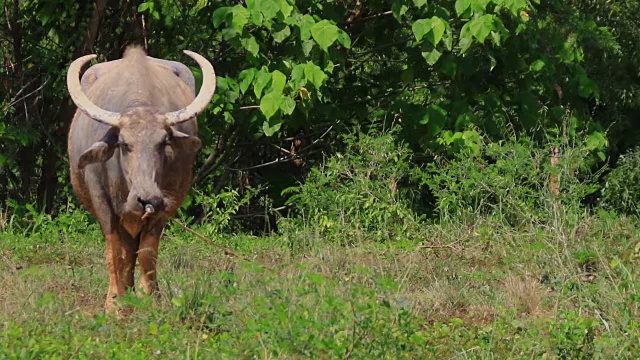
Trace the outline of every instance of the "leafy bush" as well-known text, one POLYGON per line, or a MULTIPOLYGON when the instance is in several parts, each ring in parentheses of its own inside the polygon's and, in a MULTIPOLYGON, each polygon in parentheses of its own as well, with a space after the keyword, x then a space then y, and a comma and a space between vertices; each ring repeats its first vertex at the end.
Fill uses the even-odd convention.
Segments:
POLYGON ((416 217, 409 206, 411 194, 403 188, 402 183, 408 180, 414 179, 415 170, 411 164, 411 151, 405 146, 396 144, 394 135, 395 131, 384 133, 373 131, 367 134, 358 132, 343 136, 346 147, 344 153, 338 153, 327 160, 325 164, 311 170, 305 182, 297 187, 285 189, 285 193, 296 192, 287 202, 295 203, 307 224, 330 238, 334 238, 338 234, 349 242, 354 241, 357 237, 366 236, 382 241, 402 235, 410 227, 416 224, 416 217))
POLYGON ((561 155, 556 166, 550 164, 550 147, 544 148, 538 147, 528 139, 512 139, 481 146, 480 152, 460 151, 451 161, 441 160, 429 165, 430 177, 425 181, 436 198, 436 209, 442 217, 471 217, 476 218, 483 215, 495 216, 511 225, 549 220, 554 213, 555 205, 562 204, 574 209, 579 208, 584 197, 597 189, 588 177, 580 181, 578 175, 585 170, 588 154, 576 147, 564 146, 560 148, 561 155), (553 175, 557 179, 559 194, 555 197, 550 190, 550 179, 553 175))
POLYGON ((616 167, 606 176, 602 191, 601 204, 605 208, 629 214, 637 214, 640 197, 640 148, 637 148, 621 156, 616 167))

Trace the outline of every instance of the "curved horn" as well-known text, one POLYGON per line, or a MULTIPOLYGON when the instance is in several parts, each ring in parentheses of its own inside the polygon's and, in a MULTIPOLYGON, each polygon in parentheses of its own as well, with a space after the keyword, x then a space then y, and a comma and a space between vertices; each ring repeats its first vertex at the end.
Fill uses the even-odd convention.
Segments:
POLYGON ((80 81, 79 80, 79 74, 83 65, 89 61, 97 57, 97 55, 94 54, 90 55, 86 55, 75 60, 69 67, 67 74, 67 85, 70 96, 78 108, 79 109, 88 116, 97 121, 111 126, 118 127, 119 125, 120 114, 102 109, 91 102, 91 101, 82 90, 80 81))
POLYGON ((212 65, 205 58, 198 54, 188 50, 184 50, 184 53, 194 59, 199 65, 202 71, 203 80, 202 81, 202 85, 199 93, 192 103, 186 107, 177 111, 166 113, 165 115, 167 119, 166 122, 167 126, 172 126, 189 120, 204 110, 209 103, 216 89, 216 79, 215 72, 212 65))

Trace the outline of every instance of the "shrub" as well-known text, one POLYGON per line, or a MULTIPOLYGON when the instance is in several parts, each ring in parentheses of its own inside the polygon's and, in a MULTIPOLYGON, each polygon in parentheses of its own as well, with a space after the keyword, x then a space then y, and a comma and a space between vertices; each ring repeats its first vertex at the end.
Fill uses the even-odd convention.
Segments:
POLYGON ((605 181, 602 190, 602 196, 599 203, 606 209, 628 214, 637 214, 639 208, 640 194, 640 148, 636 148, 621 156, 615 168, 605 177, 605 181))
POLYGON ((416 223, 416 217, 410 207, 411 193, 401 184, 414 179, 415 170, 411 163, 411 152, 406 146, 396 144, 395 130, 385 133, 374 131, 367 133, 356 132, 344 136, 345 150, 332 156, 322 165, 311 170, 305 182, 299 186, 286 189, 285 193, 295 193, 287 202, 295 203, 300 215, 305 221, 305 225, 310 226, 332 239, 336 239, 338 234, 348 243, 364 237, 381 241, 400 236, 416 223))
POLYGON ((497 217, 511 226, 531 222, 541 222, 551 219, 558 204, 574 209, 580 208, 582 199, 597 189, 588 175, 581 180, 580 175, 585 172, 588 154, 576 147, 560 146, 561 155, 556 166, 550 164, 550 146, 544 148, 538 147, 529 139, 512 139, 483 145, 478 152, 463 151, 456 154, 452 160, 440 160, 429 165, 429 176, 426 181, 436 200, 436 210, 443 218, 476 218, 482 216, 490 216, 497 217), (550 190, 550 176, 558 178, 559 194, 555 197, 550 190))

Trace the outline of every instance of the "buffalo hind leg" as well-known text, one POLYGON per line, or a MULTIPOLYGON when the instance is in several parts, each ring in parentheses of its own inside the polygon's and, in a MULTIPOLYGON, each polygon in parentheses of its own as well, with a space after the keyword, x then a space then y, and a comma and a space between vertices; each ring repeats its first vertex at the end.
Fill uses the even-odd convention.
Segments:
POLYGON ((157 258, 159 246, 159 242, 164 225, 164 221, 157 221, 151 228, 141 234, 140 239, 139 249, 137 254, 141 273, 141 282, 144 292, 149 295, 153 295, 157 293, 158 288, 156 268, 157 258))
POLYGON ((132 238, 119 228, 116 233, 105 235, 106 245, 106 260, 110 276, 109 289, 105 304, 105 310, 109 313, 121 313, 117 306, 116 302, 117 298, 124 295, 129 291, 133 290, 134 282, 134 273, 137 254, 135 250, 137 247, 132 238))

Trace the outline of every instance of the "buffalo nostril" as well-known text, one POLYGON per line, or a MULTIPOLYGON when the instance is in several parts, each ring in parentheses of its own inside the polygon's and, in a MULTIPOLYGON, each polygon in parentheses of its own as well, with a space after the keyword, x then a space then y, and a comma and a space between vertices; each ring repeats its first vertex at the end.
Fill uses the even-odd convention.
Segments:
POLYGON ((145 199, 138 197, 138 201, 142 206, 145 211, 150 208, 151 212, 158 211, 162 210, 163 206, 163 199, 160 197, 151 197, 147 199, 145 199))

